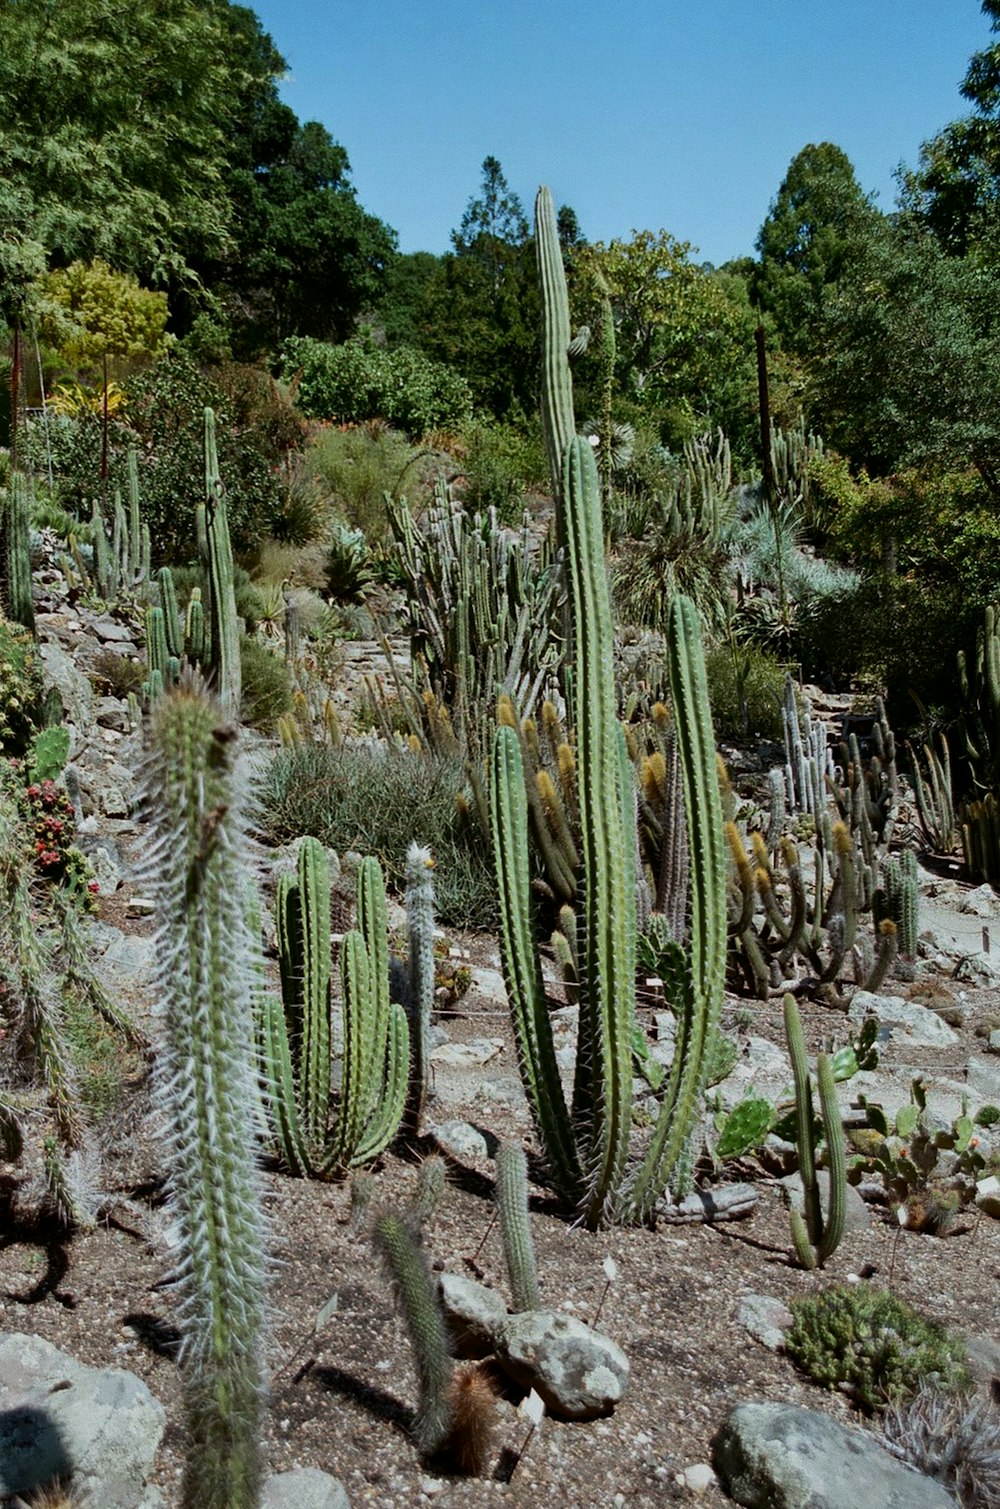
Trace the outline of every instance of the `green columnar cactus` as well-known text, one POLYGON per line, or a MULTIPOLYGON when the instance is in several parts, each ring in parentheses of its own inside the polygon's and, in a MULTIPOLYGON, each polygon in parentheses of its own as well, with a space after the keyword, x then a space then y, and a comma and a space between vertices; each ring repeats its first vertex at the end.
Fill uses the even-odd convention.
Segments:
POLYGON ((829 1057, 823 1053, 817 1056, 816 1072, 827 1155, 829 1186, 829 1208, 825 1217, 822 1211, 816 1168, 816 1142, 812 1090, 801 1025, 795 998, 787 993, 784 1000, 784 1019, 794 1079, 796 1111, 796 1139, 803 1190, 804 1218, 793 1206, 790 1211, 790 1222, 796 1254, 802 1266, 808 1269, 823 1265, 836 1249, 843 1233, 846 1209, 846 1164, 842 1126, 837 1102, 833 1070, 829 1057))
POLYGON ((151 606, 146 610, 146 634, 147 670, 149 675, 158 670, 163 680, 167 681, 168 650, 163 609, 158 606, 151 606))
POLYGON ((98 591, 105 601, 111 601, 117 596, 117 561, 107 539, 101 510, 97 497, 92 500, 91 526, 93 531, 94 551, 94 576, 98 591))
POLYGON ((163 566, 157 574, 160 602, 163 612, 167 646, 169 655, 180 661, 184 653, 184 639, 181 620, 178 608, 172 570, 169 566, 163 566))
POLYGON ((181 1494, 182 1509, 253 1509, 258 1504, 262 1472, 264 1254, 254 1150, 255 1067, 252 1057, 252 947, 239 901, 248 863, 242 793, 234 777, 234 735, 194 677, 159 702, 151 726, 151 751, 146 793, 154 837, 150 870, 159 919, 158 982, 164 1003, 164 1046, 159 1063, 159 1098, 168 1132, 168 1158, 172 1205, 180 1253, 178 1284, 181 1292, 182 1370, 190 1447, 181 1494))
POLYGON ((433 1218, 436 1212, 446 1185, 446 1166, 443 1158, 438 1155, 432 1155, 422 1159, 418 1169, 417 1186, 411 1205, 411 1210, 418 1229, 422 1230, 433 1218))
POLYGON ((236 718, 239 714, 241 695, 241 674, 238 621, 233 582, 233 561, 225 501, 217 456, 214 412, 209 408, 205 409, 205 506, 204 525, 205 563, 208 577, 211 654, 211 667, 220 701, 227 717, 236 718))
POLYGON ((510 1283, 513 1308, 516 1312, 538 1309, 541 1305, 534 1245, 531 1232, 528 1202, 527 1167, 524 1150, 519 1144, 502 1143, 497 1151, 496 1160, 497 1177, 496 1194, 505 1259, 510 1283))
POLYGON ((562 471, 567 445, 576 432, 572 385, 568 362, 568 354, 571 337, 569 307, 561 247, 559 242, 554 205, 550 190, 544 186, 539 189, 535 204, 536 251, 543 308, 543 360, 542 413, 550 475, 557 500, 562 494, 562 471))
POLYGON ((875 896, 876 920, 887 919, 895 923, 898 934, 898 950, 903 959, 912 960, 916 958, 918 927, 918 906, 919 894, 916 857, 912 850, 905 850, 899 856, 888 859, 883 865, 882 873, 883 885, 875 896))
POLYGON ((185 617, 184 632, 184 654, 191 663, 200 665, 204 661, 206 650, 206 626, 200 588, 196 587, 192 590, 185 617))
POLYGON ((29 525, 29 496, 27 480, 21 472, 13 470, 9 477, 0 515, 0 542, 2 546, 3 602, 8 618, 35 633, 29 525))
POLYGON ((264 1002, 263 1053, 273 1131, 282 1156, 296 1174, 326 1177, 374 1160, 393 1139, 402 1117, 408 1079, 409 1037, 404 1010, 389 1001, 387 932, 384 887, 377 860, 363 861, 358 884, 359 929, 345 934, 341 952, 344 1046, 342 1089, 332 1129, 329 1124, 330 1054, 329 980, 330 976, 330 883, 326 852, 315 839, 304 839, 296 877, 281 877, 277 900, 278 939, 283 1001, 270 998, 264 1002))
POLYGON ((430 1074, 430 1027, 434 993, 434 965, 433 942, 434 925, 433 860, 429 850, 413 842, 407 854, 405 906, 407 919, 409 951, 409 976, 411 1011, 411 1057, 409 1089, 404 1117, 404 1131, 413 1137, 420 1136, 430 1074))
POLYGON ((419 1403, 413 1426, 413 1436, 421 1452, 430 1458, 445 1445, 452 1426, 451 1388, 453 1373, 453 1361, 444 1318, 433 1277, 425 1254, 405 1221, 395 1214, 385 1213, 377 1220, 374 1230, 375 1245, 388 1269, 411 1341, 419 1391, 419 1403))

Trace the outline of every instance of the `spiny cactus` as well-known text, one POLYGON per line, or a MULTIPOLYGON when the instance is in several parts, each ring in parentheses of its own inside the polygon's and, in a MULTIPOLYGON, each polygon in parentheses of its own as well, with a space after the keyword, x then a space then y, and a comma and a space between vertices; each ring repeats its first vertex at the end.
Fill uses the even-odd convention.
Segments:
POLYGON ((540 1308, 541 1303, 533 1238, 531 1234, 528 1201, 527 1168, 525 1153, 519 1144, 505 1142, 500 1145, 496 1157, 496 1194, 505 1259, 510 1283, 513 1309, 519 1312, 540 1308))
POLYGON ((159 700, 151 724, 146 799, 153 834, 149 879, 158 908, 157 980, 164 1006, 164 1044, 158 1064, 159 1101, 165 1124, 172 1208, 177 1236, 183 1381, 189 1448, 180 1500, 184 1509, 256 1509, 262 1476, 263 1331, 264 1252, 254 1151, 253 948, 240 899, 248 870, 243 794, 234 775, 235 734, 194 676, 159 700))
POLYGON ((829 1188, 829 1209, 824 1217, 816 1171, 816 1142, 812 1090, 800 1019, 794 996, 787 994, 784 1001, 784 1019, 794 1079, 796 1111, 796 1141, 803 1192, 804 1216, 793 1206, 790 1210, 790 1222, 796 1254, 802 1266, 808 1269, 823 1265, 836 1249, 843 1233, 846 1209, 846 1163, 842 1125, 837 1103, 833 1069, 828 1055, 821 1053, 817 1057, 816 1072, 827 1157, 829 1188))
POLYGON ((410 1031, 411 1060, 408 1097, 404 1115, 404 1129, 407 1134, 416 1137, 421 1133, 430 1075, 430 1030, 434 993, 434 959, 433 944, 434 922, 433 861, 430 850, 413 842, 407 852, 405 900, 409 953, 410 1031))
POLYGON ((443 1448, 450 1432, 452 1416, 450 1394, 453 1372, 453 1360, 444 1317, 426 1255, 406 1222, 395 1214, 385 1213, 377 1220, 374 1230, 375 1245, 389 1271, 410 1338, 418 1382, 419 1402, 413 1425, 413 1436, 423 1455, 432 1457, 443 1448))

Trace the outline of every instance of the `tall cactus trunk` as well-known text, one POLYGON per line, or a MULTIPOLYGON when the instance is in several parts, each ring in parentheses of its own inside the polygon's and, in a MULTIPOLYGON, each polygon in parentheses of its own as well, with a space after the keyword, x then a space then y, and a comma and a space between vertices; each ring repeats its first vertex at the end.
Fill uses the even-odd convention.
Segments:
POLYGON ((146 794, 154 835, 150 868, 159 919, 158 982, 165 1006, 165 1043, 158 1068, 159 1100, 167 1130, 170 1189, 177 1243, 182 1341, 181 1361, 189 1446, 181 1498, 183 1509, 257 1509, 262 1473, 264 1254, 254 1149, 257 1094, 253 1050, 253 949, 241 900, 248 866, 240 792, 233 777, 233 732, 195 677, 158 702, 153 719, 146 794))
POLYGON ((214 412, 209 408, 205 409, 205 492, 204 537, 209 596, 209 615, 211 646, 211 666, 217 694, 225 716, 233 720, 239 716, 241 696, 241 670, 238 622, 233 581, 233 560, 225 502, 217 455, 214 412))
POLYGON ((0 522, 0 540, 2 540, 3 604, 11 620, 34 632, 35 622, 32 586, 29 515, 29 497, 27 480, 21 472, 12 469, 8 480, 7 493, 0 522))

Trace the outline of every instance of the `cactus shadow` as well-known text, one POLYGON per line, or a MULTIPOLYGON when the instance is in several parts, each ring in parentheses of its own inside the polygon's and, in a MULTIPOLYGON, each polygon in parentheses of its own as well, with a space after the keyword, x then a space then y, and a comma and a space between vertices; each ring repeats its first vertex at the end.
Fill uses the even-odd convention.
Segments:
POLYGON ((19 1245, 41 1248, 44 1255, 45 1269, 35 1283, 25 1292, 6 1290, 3 1298, 12 1303, 31 1305, 42 1303, 50 1296, 67 1309, 75 1309, 76 1302, 72 1295, 60 1292, 60 1286, 69 1268, 68 1244, 70 1235, 62 1224, 44 1209, 26 1211, 18 1207, 16 1189, 7 1191, 0 1207, 0 1250, 19 1245))
POLYGON ((149 1351, 156 1355, 176 1360, 179 1353, 182 1339, 180 1331, 168 1321, 152 1312, 129 1312, 122 1319, 121 1325, 131 1328, 139 1342, 149 1351))
POLYGON ((389 1424, 408 1436, 412 1430, 416 1412, 392 1393, 368 1382, 349 1371, 328 1365, 314 1366, 309 1374, 325 1391, 353 1401, 361 1408, 374 1417, 389 1424))

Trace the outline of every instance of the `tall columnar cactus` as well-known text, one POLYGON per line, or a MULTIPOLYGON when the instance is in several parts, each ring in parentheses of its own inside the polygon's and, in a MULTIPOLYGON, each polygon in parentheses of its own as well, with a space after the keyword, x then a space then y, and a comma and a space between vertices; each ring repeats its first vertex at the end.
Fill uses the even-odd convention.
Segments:
POLYGON ((33 599, 29 521, 29 496, 27 478, 15 468, 10 474, 0 514, 0 543, 3 555, 2 566, 3 605, 9 619, 34 632, 35 624, 33 599))
POLYGON ((279 884, 277 903, 282 1000, 268 999, 264 1002, 263 1053, 272 1125, 280 1153, 297 1174, 325 1177, 374 1160, 395 1136, 403 1113, 408 1080, 409 1036, 404 1009, 389 1000, 387 924, 384 885, 377 860, 363 861, 358 880, 358 928, 344 935, 341 954, 344 1053, 341 1095, 333 1117, 330 1108, 330 882, 326 852, 315 839, 303 839, 296 878, 284 877, 279 884))
POLYGON ((208 583, 211 668, 220 702, 227 716, 234 719, 239 714, 241 695, 241 675, 239 629, 233 581, 233 560, 222 481, 219 471, 215 432, 215 415, 209 407, 205 409, 205 495, 203 544, 208 583))
POLYGON ((452 1385, 454 1366, 444 1315, 426 1255, 406 1221, 395 1214, 385 1213, 376 1221, 373 1240, 389 1272, 411 1341, 419 1391, 419 1402, 412 1429, 417 1446, 426 1457, 432 1457, 446 1445, 453 1423, 452 1385))
POLYGON ((254 1151, 255 1066, 252 1057, 252 948, 240 899, 248 866, 242 794, 234 775, 234 734, 196 679, 190 679, 159 702, 151 725, 151 752, 146 791, 153 836, 150 875, 161 925, 157 944, 158 984, 165 1006, 164 1043, 158 1067, 159 1098, 167 1133, 171 1198, 177 1238, 184 1391, 190 1446, 181 1499, 184 1509, 253 1509, 258 1504, 262 1469, 264 1254, 254 1151))
POLYGON ((802 1266, 808 1269, 823 1265, 836 1249, 843 1234, 846 1209, 846 1163, 842 1125, 837 1102, 832 1064, 828 1056, 820 1052, 816 1062, 816 1072, 827 1157, 829 1188, 828 1212, 823 1214, 816 1170, 816 1138, 812 1088, 801 1025, 795 998, 789 993, 784 998, 784 1019, 794 1080, 796 1115, 796 1139, 803 1192, 804 1216, 793 1206, 790 1210, 791 1228, 796 1254, 802 1266))
POLYGON ((420 1136, 430 1074, 430 1027, 434 993, 434 961, 433 944, 434 922, 433 860, 429 850, 413 842, 407 854, 405 905, 407 920, 409 949, 410 1035, 411 1057, 409 1089, 404 1117, 404 1129, 409 1135, 420 1136))

